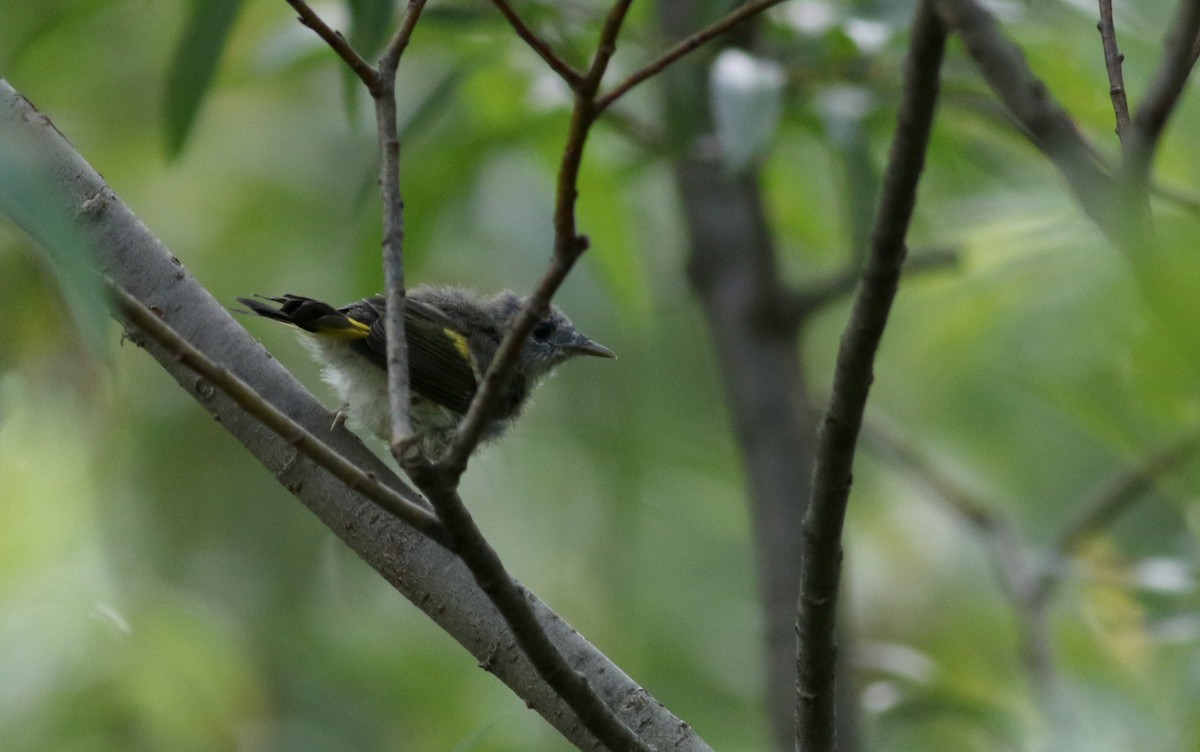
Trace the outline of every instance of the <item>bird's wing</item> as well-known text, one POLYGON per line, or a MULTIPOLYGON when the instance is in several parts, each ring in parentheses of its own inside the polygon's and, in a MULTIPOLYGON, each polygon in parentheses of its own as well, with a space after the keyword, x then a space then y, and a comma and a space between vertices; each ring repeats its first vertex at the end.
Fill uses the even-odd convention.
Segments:
MULTIPOLYGON (((405 328, 411 389, 416 394, 460 413, 466 412, 476 391, 478 375, 475 363, 466 338, 440 310, 409 298, 405 307, 405 328)), ((349 343, 353 350, 386 370, 386 333, 382 299, 371 299, 355 305, 371 307, 373 315, 360 316, 348 310, 349 315, 370 325, 369 334, 364 338, 349 343)))

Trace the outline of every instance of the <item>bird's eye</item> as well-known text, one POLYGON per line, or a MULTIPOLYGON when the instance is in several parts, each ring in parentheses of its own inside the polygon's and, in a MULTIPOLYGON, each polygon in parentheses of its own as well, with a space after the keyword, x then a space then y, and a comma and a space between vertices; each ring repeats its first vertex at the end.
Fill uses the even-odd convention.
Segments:
POLYGON ((543 320, 534 327, 532 335, 537 341, 544 342, 555 332, 555 324, 549 320, 543 320))

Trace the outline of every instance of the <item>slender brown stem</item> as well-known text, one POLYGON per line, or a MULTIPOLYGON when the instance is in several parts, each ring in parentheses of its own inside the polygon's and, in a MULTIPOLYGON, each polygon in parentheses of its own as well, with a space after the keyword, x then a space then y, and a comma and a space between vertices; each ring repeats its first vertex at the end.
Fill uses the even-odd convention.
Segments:
POLYGON ((1099 9, 1100 19, 1098 25, 1110 87, 1109 91, 1116 119, 1116 132, 1120 141, 1124 142, 1131 124, 1130 115, 1122 68, 1124 57, 1119 51, 1113 18, 1112 0, 1099 0, 1099 9))
POLYGON ((576 89, 583 78, 583 74, 578 71, 556 53, 547 41, 543 39, 526 24, 506 0, 493 0, 493 3, 510 24, 519 37, 527 43, 572 89, 576 89))
POLYGON ((744 21, 783 0, 753 0, 740 6, 721 19, 698 31, 672 46, 658 57, 628 76, 604 95, 597 98, 595 106, 598 112, 603 112, 618 99, 639 84, 659 73, 673 63, 744 21))
POLYGON ((316 33, 338 54, 370 90, 377 84, 378 72, 357 53, 341 33, 332 29, 320 17, 304 0, 285 0, 298 12, 300 22, 316 33))
POLYGON ((594 99, 599 87, 601 80, 616 49, 616 40, 633 0, 615 0, 608 13, 597 44, 596 51, 582 86, 589 99, 594 99))
POLYGON ((426 4, 426 0, 409 0, 401 23, 387 45, 378 65, 379 70, 396 70, 400 60, 411 39, 417 23, 426 4))
POLYGON ((385 328, 386 334, 389 412, 391 430, 390 445, 393 455, 398 458, 403 445, 412 435, 409 411, 411 400, 407 346, 404 322, 406 288, 404 266, 404 245, 405 225, 404 204, 400 186, 400 147, 397 122, 395 83, 399 61, 410 40, 425 4, 425 0, 409 0, 401 24, 391 38, 378 64, 376 82, 370 89, 375 101, 377 128, 381 156, 379 181, 383 215, 383 234, 382 251, 387 303, 385 328))
POLYGON ((404 323, 405 289, 403 250, 404 232, 404 205, 400 187, 399 168, 400 146, 397 127, 395 86, 397 69, 400 59, 410 40, 425 4, 425 0, 409 0, 401 23, 389 41, 377 67, 370 66, 353 48, 341 34, 331 29, 304 0, 286 0, 299 14, 302 22, 312 29, 334 49, 365 84, 375 101, 377 128, 381 156, 379 179, 383 218, 382 253, 387 302, 385 316, 389 411, 392 451, 397 458, 403 444, 413 435, 409 418, 410 392, 408 362, 404 323))
POLYGON ((810 752, 835 751, 835 676, 836 658, 835 627, 842 558, 841 537, 849 495, 856 445, 872 381, 874 361, 897 289, 905 252, 905 239, 915 206, 917 190, 935 114, 947 30, 929 2, 919 2, 914 18, 904 78, 903 96, 871 242, 871 250, 839 348, 831 396, 820 429, 810 504, 803 522, 804 538, 797 623, 797 748, 810 752))
POLYGON ((402 444, 412 436, 409 408, 411 403, 407 348, 404 320, 406 287, 404 269, 403 246, 405 229, 404 204, 399 184, 400 145, 397 130, 395 93, 394 88, 395 70, 381 68, 380 82, 375 97, 378 137, 381 151, 380 174, 380 189, 383 213, 383 234, 382 251, 386 299, 386 348, 390 428, 390 447, 394 456, 400 451, 402 444))

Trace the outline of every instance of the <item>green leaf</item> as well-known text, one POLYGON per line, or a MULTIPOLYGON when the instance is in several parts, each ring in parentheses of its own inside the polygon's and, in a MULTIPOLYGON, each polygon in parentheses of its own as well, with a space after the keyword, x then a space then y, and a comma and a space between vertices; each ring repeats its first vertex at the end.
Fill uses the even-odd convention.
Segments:
POLYGON ((193 0, 192 11, 168 71, 164 106, 166 147, 168 159, 175 159, 180 155, 193 127, 201 104, 210 87, 222 52, 243 0, 193 0))

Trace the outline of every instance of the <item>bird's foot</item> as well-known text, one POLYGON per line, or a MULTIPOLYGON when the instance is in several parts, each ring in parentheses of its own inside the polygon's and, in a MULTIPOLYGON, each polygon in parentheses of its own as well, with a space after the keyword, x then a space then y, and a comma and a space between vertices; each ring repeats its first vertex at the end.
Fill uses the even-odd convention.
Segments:
POLYGON ((349 404, 347 403, 342 405, 334 414, 334 417, 330 429, 332 431, 336 431, 337 429, 345 424, 348 417, 349 404))

